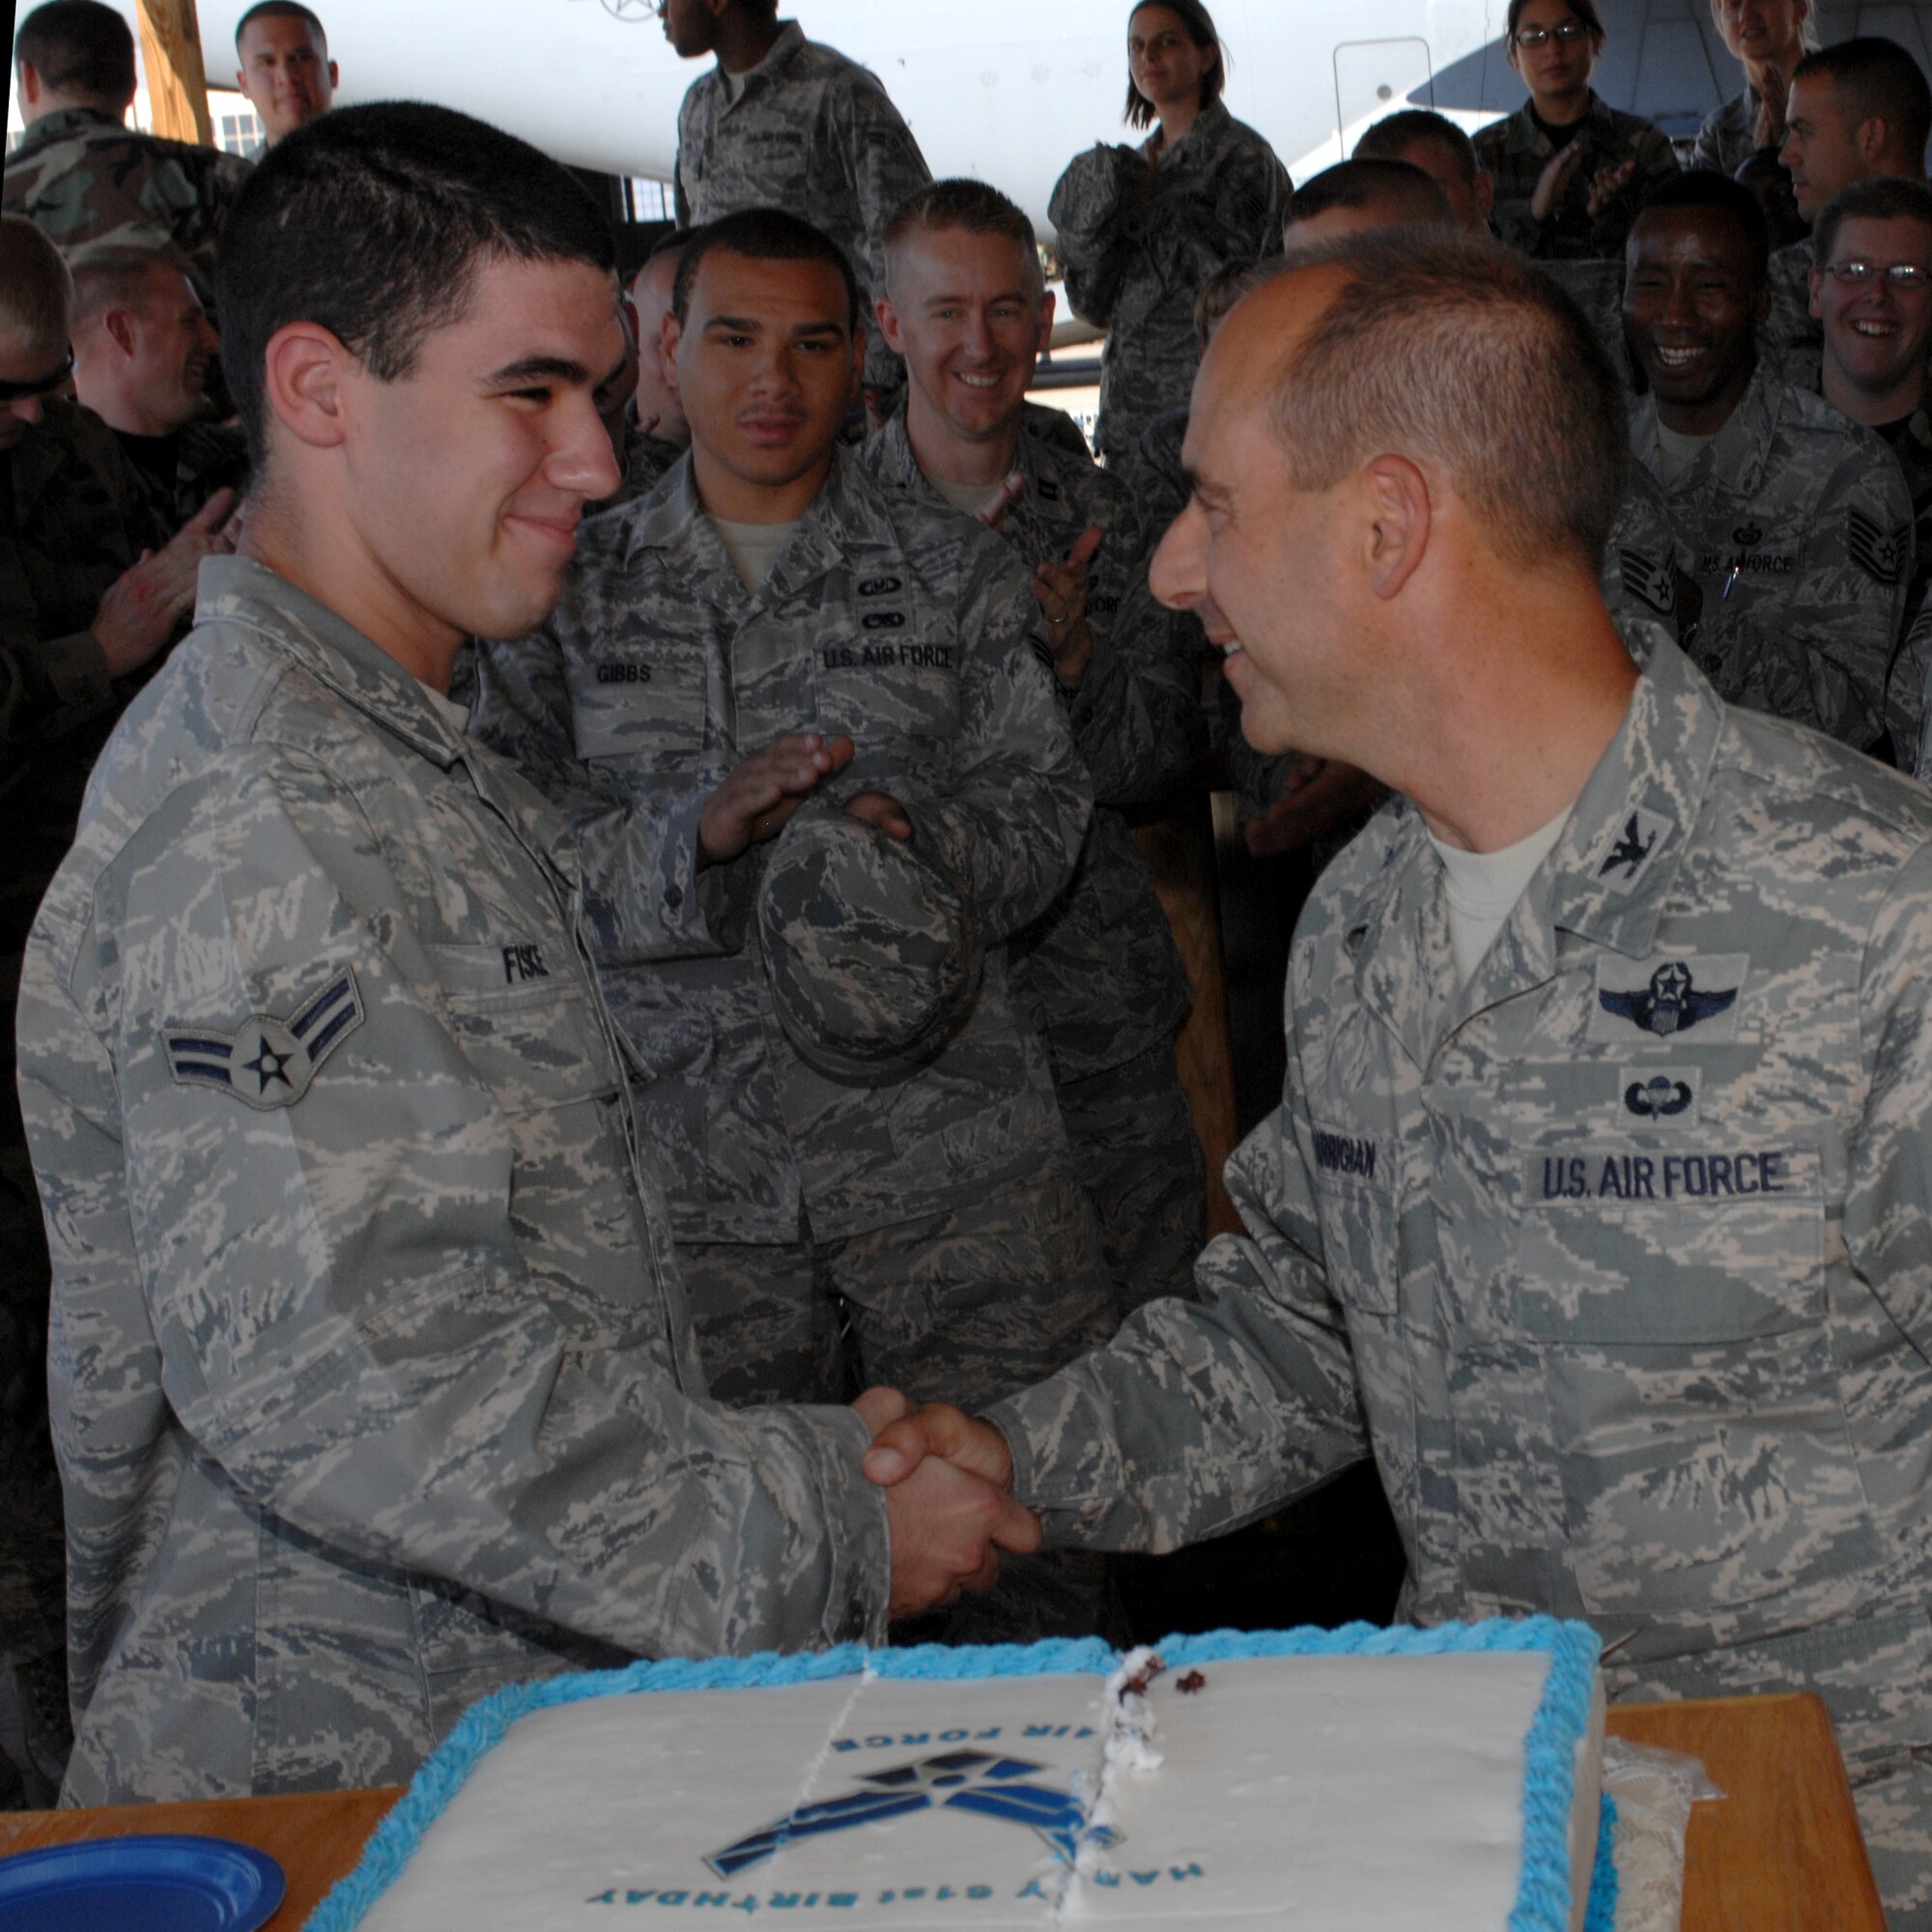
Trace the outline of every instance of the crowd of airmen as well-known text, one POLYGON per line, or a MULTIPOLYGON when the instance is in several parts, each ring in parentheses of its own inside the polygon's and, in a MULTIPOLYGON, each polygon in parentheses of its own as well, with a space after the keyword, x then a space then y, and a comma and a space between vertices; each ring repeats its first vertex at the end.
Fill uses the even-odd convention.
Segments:
POLYGON ((1226 55, 1199 0, 1130 12, 1125 142, 1077 156, 1049 204, 1067 304, 1106 333, 1095 460, 1068 416, 1027 400, 1055 315, 1029 218, 983 183, 934 180, 878 80, 757 0, 665 0, 675 50, 715 59, 680 111, 676 219, 611 307, 609 225, 563 171, 503 134, 432 106, 338 108, 324 25, 298 0, 263 0, 237 30, 238 74, 267 130, 262 165, 129 131, 131 38, 98 0, 49 0, 14 40, 26 136, 7 160, 0 236, 0 785, 22 842, 0 889, 0 960, 19 1019, 0 1098, 0 1344, 8 1360, 0 1742, 13 1803, 108 1803, 400 1781, 485 1690, 603 1661, 925 1635, 994 1642, 1115 1627, 1104 1548, 1178 1548, 1373 1455, 1403 1536, 1412 1618, 1556 1610, 1597 1622, 1627 1695, 1804 1685, 1832 1701, 1894 1926, 1932 1926, 1932 1627, 1928 1627, 1924 977, 1932 650, 1932 91, 1890 41, 1814 44, 1804 0, 1712 0, 1747 84, 1708 119, 1690 158, 1589 86, 1605 36, 1591 0, 1510 0, 1507 48, 1530 99, 1481 134, 1406 108, 1300 187, 1222 100, 1226 55), (1206 1242, 1207 1175, 1174 1050, 1192 994, 1128 814, 1202 784, 1213 759, 1236 792, 1249 847, 1326 863, 1290 969, 1288 1091, 1228 1168, 1248 1236, 1206 1242), (1254 519, 1231 453, 1272 422, 1297 495, 1336 490, 1344 412, 1436 453, 1467 443, 1465 360, 1520 327, 1547 393, 1497 391, 1483 448, 1435 496, 1380 456, 1354 643, 1441 622, 1429 555, 1463 555, 1455 679, 1412 717, 1413 675, 1284 709, 1236 596, 1299 624, 1340 617, 1341 553, 1254 519), (1548 683, 1541 732, 1471 757, 1451 718, 1489 691, 1488 731, 1548 683), (1511 639, 1538 612, 1583 641, 1518 662, 1511 639), (1592 751, 1554 816, 1521 813, 1580 743, 1592 751), (1525 503, 1469 480, 1506 465, 1525 503))

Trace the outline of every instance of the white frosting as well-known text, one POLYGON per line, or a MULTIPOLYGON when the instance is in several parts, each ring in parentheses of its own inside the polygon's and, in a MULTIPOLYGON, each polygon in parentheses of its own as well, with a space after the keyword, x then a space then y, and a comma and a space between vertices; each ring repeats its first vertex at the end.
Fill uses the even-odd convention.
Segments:
MULTIPOLYGON (((1523 1746, 1549 1665, 1544 1653, 1248 1660, 1209 1663, 1198 1692, 1181 1692, 1182 1670, 1156 1675, 1143 1696, 1108 1694, 1095 1675, 1008 1677, 951 1683, 866 1677, 771 1690, 648 1693, 588 1699, 529 1713, 485 1756, 364 1922, 371 1932, 546 1932, 777 1921, 879 1932, 1122 1924, 1161 1932, 1223 1920, 1304 1932, 1505 1932, 1520 1861, 1523 1746), (798 1809, 858 1794, 898 1801, 895 1814, 779 1842, 755 1837, 798 1809), (1077 1878, 1035 1816, 985 1815, 974 1803, 1052 1810, 1057 1794, 1076 1794, 1077 1878)), ((1596 1838, 1602 1698, 1581 1747, 1572 1830, 1574 1925, 1580 1927, 1596 1838)))

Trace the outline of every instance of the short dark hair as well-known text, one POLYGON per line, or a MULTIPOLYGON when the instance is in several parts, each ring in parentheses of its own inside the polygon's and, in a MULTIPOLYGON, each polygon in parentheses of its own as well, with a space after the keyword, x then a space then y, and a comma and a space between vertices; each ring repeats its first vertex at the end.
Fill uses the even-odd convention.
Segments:
POLYGON ((52 354, 67 349, 72 325, 74 295, 70 271, 55 244, 32 222, 22 215, 0 214, 0 329, 18 337, 18 347, 52 354))
POLYGON ((1464 129, 1434 110, 1410 108, 1393 113, 1372 125, 1358 139, 1351 157, 1357 159, 1403 160, 1405 151, 1421 141, 1433 142, 1451 157, 1460 176, 1472 187, 1482 170, 1471 137, 1464 129))
POLYGON ((1292 195, 1287 219, 1289 224, 1308 220, 1334 208, 1386 211, 1406 224, 1454 224, 1454 213, 1440 185, 1421 169, 1401 160, 1372 157, 1350 159, 1328 167, 1303 183, 1292 195))
MULTIPOLYGON (((1566 0, 1572 13, 1582 22, 1592 37, 1600 43, 1605 39, 1605 30, 1593 0, 1566 0)), ((1511 0, 1507 10, 1505 43, 1513 43, 1521 14, 1529 0, 1511 0)))
POLYGON ((1317 266, 1340 268, 1348 282, 1282 363, 1269 414, 1295 489, 1331 489, 1358 464, 1384 450, 1428 460, 1447 473, 1504 560, 1528 569, 1559 553, 1596 571, 1621 502, 1630 460, 1626 392, 1588 322, 1572 298, 1531 264, 1490 240, 1407 232, 1362 234, 1292 260, 1278 272, 1292 276, 1317 266))
POLYGON ((292 322, 308 321, 330 330, 375 378, 391 383, 409 375, 426 334, 460 321, 467 312, 478 265, 494 258, 526 262, 582 262, 608 271, 614 267, 614 246, 607 218, 570 172, 523 140, 454 110, 419 102, 384 102, 337 110, 309 123, 270 149, 240 194, 223 233, 216 281, 225 371, 258 469, 266 453, 265 353, 271 335, 292 322))
POLYGON ((1711 170, 1689 170, 1666 179, 1645 195, 1637 211, 1636 222, 1653 210, 1692 209, 1712 210, 1733 220, 1745 239, 1748 263, 1755 282, 1761 286, 1769 277, 1770 229, 1762 206, 1749 189, 1730 178, 1711 170))
POLYGON ((1859 35, 1806 54, 1793 69, 1793 80, 1820 75, 1828 76, 1842 97, 1856 124, 1877 117, 1885 121, 1897 144, 1921 163, 1928 139, 1932 139, 1932 90, 1918 63, 1905 48, 1888 38, 1859 35))
MULTIPOLYGON (((1218 58, 1200 82, 1199 106, 1205 109, 1223 93, 1229 55, 1208 10, 1199 0, 1135 0, 1128 21, 1145 6, 1159 5, 1177 16, 1197 49, 1213 48, 1218 58)), ((1131 126, 1142 128, 1152 124, 1156 117, 1155 107, 1137 88, 1129 75, 1123 119, 1131 126)))
POLYGON ((1015 203, 989 184, 967 178, 952 178, 933 182, 917 191, 894 213, 883 230, 882 244, 890 265, 896 251, 914 235, 948 229, 1001 237, 1014 243, 1034 266, 1036 283, 1043 289, 1043 277, 1038 269, 1037 240, 1031 220, 1015 203))
POLYGON ((1243 298, 1281 268, 1281 257, 1259 259, 1248 258, 1226 264, 1208 276, 1197 295, 1193 309, 1193 326, 1198 350, 1204 354, 1218 325, 1243 298))
POLYGON ((861 323, 861 297, 856 276, 846 254, 819 229, 794 214, 775 208, 756 208, 738 212, 694 230, 686 242, 673 285, 671 311, 681 327, 688 319, 691 293, 703 259, 712 252, 729 252, 751 260, 818 262, 837 269, 847 294, 847 328, 856 335, 861 323))
POLYGON ((1932 184, 1901 177, 1874 177, 1848 185, 1827 203, 1818 214, 1811 240, 1813 264, 1821 269, 1829 260, 1840 227, 1846 218, 1886 220, 1911 219, 1932 232, 1932 184))
POLYGON ((31 63, 48 88, 112 99, 131 97, 137 85, 133 38, 121 14, 99 0, 48 0, 22 20, 14 40, 15 63, 31 63))
POLYGON ((298 0, 256 0, 238 20, 235 31, 235 43, 239 56, 242 33, 249 24, 258 18, 294 18, 305 22, 312 30, 319 51, 327 58, 327 43, 326 31, 318 15, 298 0))

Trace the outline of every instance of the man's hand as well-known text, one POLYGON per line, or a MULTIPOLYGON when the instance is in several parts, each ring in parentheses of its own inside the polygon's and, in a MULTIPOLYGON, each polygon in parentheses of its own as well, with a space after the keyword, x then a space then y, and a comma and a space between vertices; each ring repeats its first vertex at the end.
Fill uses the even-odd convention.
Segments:
POLYGON ((1033 575, 1033 588, 1047 623, 1057 680, 1068 691, 1076 691, 1092 660, 1094 642, 1086 618, 1090 563, 1103 541, 1101 530, 1090 526, 1075 543, 1063 563, 1043 562, 1033 575))
MULTIPOLYGON (((928 1458, 944 1459, 1004 1492, 1011 1482, 1011 1455, 1000 1432, 948 1405, 930 1404, 892 1419, 879 1430, 862 1463, 863 1473, 873 1483, 890 1488, 906 1481, 928 1458)), ((862 1401, 897 1392, 874 1390, 862 1401)))
POLYGON ((1026 484, 1025 470, 1015 468, 1007 474, 994 497, 977 512, 978 521, 996 532, 1002 530, 1007 512, 1024 493, 1026 484))
POLYGON ((895 799, 882 792, 867 791, 854 796, 844 808, 847 813, 881 831, 897 842, 910 843, 914 837, 914 828, 904 810, 895 799))
MULTIPOLYGON (((995 1431, 952 1409, 934 1405, 888 1424, 862 1465, 868 1477, 886 1487, 891 1557, 890 1615, 897 1617, 950 1605, 964 1591, 989 1589, 997 1579, 999 1550, 1023 1554, 1038 1548, 1042 1533, 1037 1517, 1012 1500, 987 1471, 1010 1467, 1006 1446, 995 1431), (975 1431, 998 1445, 996 1455, 975 1437, 975 1431), (947 1444, 958 1449, 959 1461, 949 1458, 947 1444)), ((874 1390, 860 1399, 861 1413, 883 1412, 887 1400, 904 1401, 892 1391, 874 1390)))
POLYGON ((240 527, 224 528, 236 502, 236 492, 227 488, 214 493, 196 515, 158 552, 148 553, 111 583, 101 598, 90 629, 101 650, 108 675, 117 679, 146 663, 166 643, 192 607, 199 565, 204 556, 232 552, 240 527))
POLYGON ((699 869, 737 858, 753 843, 775 838, 820 781, 846 766, 855 753, 854 741, 845 737, 826 738, 816 731, 785 734, 745 759, 731 771, 705 803, 698 819, 698 862, 699 869))

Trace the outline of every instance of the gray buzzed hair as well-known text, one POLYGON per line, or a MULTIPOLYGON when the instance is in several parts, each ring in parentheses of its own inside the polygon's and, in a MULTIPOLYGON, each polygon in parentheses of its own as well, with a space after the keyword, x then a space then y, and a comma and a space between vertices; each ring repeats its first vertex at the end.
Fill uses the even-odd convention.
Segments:
POLYGON ((72 328, 79 333, 113 306, 137 307, 148 294, 154 275, 164 270, 185 276, 184 261, 169 248, 96 242, 74 251, 69 263, 74 293, 72 328))
POLYGON ((0 328, 18 338, 23 349, 60 352, 70 344, 74 293, 70 272, 57 248, 36 225, 20 215, 0 215, 0 328))
POLYGON ((1561 555, 1596 573, 1623 496, 1630 460, 1625 397, 1609 361, 1577 304, 1551 280, 1495 242, 1409 231, 1354 237, 1294 258, 1284 275, 1328 265, 1344 271, 1348 282, 1281 366, 1270 413, 1293 487, 1310 492, 1330 489, 1378 453, 1395 453, 1437 467, 1476 515, 1492 551, 1507 563, 1531 571, 1561 555))

